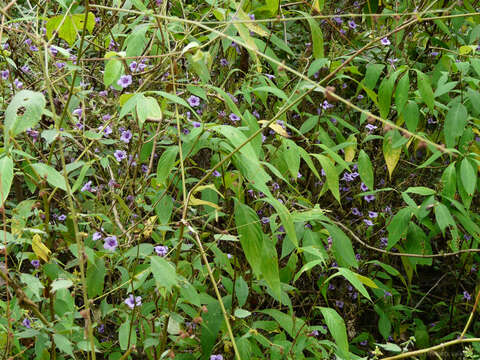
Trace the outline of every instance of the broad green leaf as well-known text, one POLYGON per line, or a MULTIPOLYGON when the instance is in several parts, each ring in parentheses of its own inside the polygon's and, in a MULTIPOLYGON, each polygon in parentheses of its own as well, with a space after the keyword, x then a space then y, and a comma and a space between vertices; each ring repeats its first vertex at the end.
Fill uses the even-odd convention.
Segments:
POLYGON ((305 17, 306 15, 310 28, 313 45, 313 55, 315 59, 323 58, 324 56, 324 43, 323 34, 321 29, 316 20, 309 17, 306 13, 302 13, 305 17))
POLYGON ((248 297, 249 291, 248 285, 246 281, 244 280, 242 276, 241 276, 236 279, 235 284, 235 294, 237 298, 238 302, 238 306, 242 307, 246 302, 248 297))
POLYGON ((425 187, 423 187, 419 186, 421 187, 410 187, 404 192, 408 193, 412 193, 425 196, 433 195, 437 192, 435 190, 425 187))
MULTIPOLYGON (((358 277, 358 274, 357 274, 350 270, 349 269, 340 267, 340 268, 336 269, 338 270, 337 274, 333 274, 337 276, 340 275, 346 278, 361 294, 369 300, 371 301, 371 298, 363 284, 358 277)), ((330 279, 333 275, 329 277, 330 279)))
POLYGON ((395 246, 398 241, 402 238, 406 238, 408 228, 408 224, 410 220, 411 216, 411 208, 403 208, 394 216, 390 223, 387 227, 388 233, 388 241, 387 250, 388 250, 395 246))
POLYGON ((450 108, 446 116, 445 121, 444 129, 445 141, 447 148, 453 148, 457 143, 457 139, 463 134, 468 118, 468 114, 467 110, 463 104, 457 103, 450 108))
POLYGON ((124 351, 127 350, 128 344, 133 345, 137 344, 136 343, 137 337, 135 329, 136 328, 132 323, 131 325, 130 319, 128 319, 119 327, 118 332, 118 339, 120 347, 120 349, 124 351))
POLYGON ((187 53, 187 57, 190 65, 204 83, 210 82, 210 70, 213 60, 209 52, 205 52, 199 49, 192 55, 187 53))
POLYGON ((148 44, 149 38, 146 37, 146 33, 151 25, 151 23, 148 23, 135 26, 132 31, 125 40, 126 48, 126 57, 133 57, 142 55, 143 52, 147 44, 148 44))
POLYGON ((390 179, 399 159, 402 151, 401 147, 394 149, 392 145, 393 139, 394 131, 390 131, 384 136, 383 147, 383 153, 389 173, 390 179))
POLYGON ((33 128, 40 120, 46 104, 46 101, 42 93, 28 90, 22 90, 15 95, 8 106, 5 112, 4 137, 4 141, 8 143, 10 136, 14 137, 23 132, 29 128, 33 128))
POLYGON ((323 225, 327 230, 329 234, 333 240, 333 249, 335 256, 335 258, 340 266, 345 267, 349 266, 353 267, 358 268, 358 264, 352 245, 351 241, 345 234, 342 230, 335 225, 322 222, 323 225))
POLYGON ((437 223, 440 228, 442 232, 443 236, 445 236, 445 229, 449 226, 455 226, 455 222, 448 209, 445 205, 441 203, 437 203, 434 208, 435 210, 435 216, 437 223))
POLYGON ((474 114, 478 116, 480 113, 480 92, 477 90, 473 90, 472 88, 468 87, 467 92, 470 103, 474 112, 474 114))
POLYGON ((346 329, 345 323, 343 319, 334 309, 330 308, 322 307, 318 307, 322 313, 328 328, 338 348, 343 359, 350 359, 348 339, 346 329))
POLYGON ((339 181, 339 176, 337 171, 332 161, 327 157, 323 155, 319 154, 311 154, 318 159, 322 167, 325 171, 326 175, 326 184, 333 195, 340 205, 339 181))
POLYGON ((345 161, 350 162, 355 158, 355 155, 357 147, 357 140, 354 134, 352 134, 347 138, 346 142, 351 144, 344 148, 344 153, 345 161))
POLYGON ((86 277, 87 283, 87 292, 89 298, 93 298, 102 294, 104 290, 104 280, 106 273, 105 262, 102 258, 96 257, 95 259, 95 263, 89 262, 88 265, 86 277))
POLYGON ((235 222, 244 254, 256 277, 260 277, 261 273, 262 252, 263 246, 263 234, 258 216, 255 211, 248 206, 235 199, 235 207, 234 211, 235 215, 235 222))
POLYGON ((14 170, 14 166, 12 158, 8 156, 4 156, 3 158, 0 158, 0 208, 8 197, 13 180, 14 170))
POLYGON ((109 58, 111 59, 106 60, 106 63, 103 75, 103 81, 105 86, 107 87, 114 83, 116 83, 122 74, 123 68, 122 62, 118 59, 114 58, 109 58))
POLYGON ((169 146, 161 155, 157 165, 157 181, 161 184, 165 184, 166 180, 167 180, 176 161, 177 156, 179 152, 178 146, 169 146))
POLYGON ((434 109, 434 94, 431 86, 429 77, 423 73, 421 71, 417 70, 417 84, 420 95, 422 99, 428 107, 431 113, 434 109))
POLYGON ((53 281, 51 285, 51 292, 54 293, 59 290, 62 289, 66 289, 71 287, 72 285, 73 287, 73 283, 71 280, 65 279, 57 279, 53 281))
POLYGON ((151 269, 158 287, 165 288, 169 293, 173 286, 174 287, 178 286, 178 279, 175 268, 172 264, 162 257, 158 256, 151 256, 151 269))
POLYGON ((384 78, 380 84, 378 92, 378 104, 380 112, 380 116, 383 118, 387 118, 390 112, 391 102, 392 95, 395 82, 395 76, 391 76, 387 78, 384 78))
MULTIPOLYGON (((73 45, 76 39, 78 33, 82 31, 84 27, 85 14, 81 14, 67 15, 61 14, 48 19, 48 20, 45 26, 47 38, 50 40, 55 32, 58 32, 58 36, 65 41, 71 46, 73 45)), ((93 13, 89 12, 87 16, 86 30, 91 33, 95 25, 95 17, 93 13)))
POLYGON ((367 185, 368 189, 373 190, 374 188, 374 177, 373 168, 369 157, 365 152, 364 150, 361 150, 358 157, 358 169, 361 180, 367 185))
POLYGON ((446 197, 453 198, 456 192, 456 181, 457 183, 456 175, 455 162, 453 162, 445 169, 442 175, 442 179, 441 180, 443 188, 442 191, 442 195, 446 197))
POLYGON ((55 188, 59 188, 66 191, 67 189, 64 176, 59 172, 50 166, 46 164, 40 163, 36 163, 31 165, 31 166, 41 179, 46 179, 51 186, 55 188))
POLYGON ((298 246, 298 241, 292 217, 285 205, 284 205, 276 199, 272 197, 267 197, 262 199, 270 204, 274 207, 276 211, 279 216, 288 238, 297 248, 298 246))
POLYGON ((138 115, 139 127, 142 128, 144 123, 148 119, 152 119, 158 121, 162 119, 162 112, 158 103, 156 99, 152 97, 146 97, 142 95, 138 99, 136 106, 137 114, 138 115))
POLYGON ((53 341, 54 341, 57 348, 61 351, 69 355, 74 359, 73 348, 71 341, 66 337, 60 334, 56 333, 54 334, 53 335, 53 341))
POLYGON ((296 179, 299 172, 300 164, 300 153, 298 150, 298 146, 292 140, 286 139, 282 139, 282 144, 281 148, 282 152, 282 157, 286 164, 292 178, 296 179))
POLYGON ((410 100, 404 109, 402 116, 404 118, 406 126, 409 131, 414 132, 417 130, 420 114, 418 107, 418 106, 415 102, 411 101, 410 100))
POLYGON ((403 76, 402 76, 398 82, 395 93, 395 103, 397 110, 398 114, 402 114, 408 99, 408 94, 410 86, 409 77, 409 73, 407 70, 403 76))
POLYGON ((465 190, 469 196, 473 196, 476 187, 477 177, 477 168, 473 166, 468 158, 464 158, 461 162, 460 169, 462 183, 465 190))
POLYGON ((366 68, 366 73, 364 78, 362 82, 365 87, 371 90, 373 90, 385 66, 386 65, 380 64, 368 64, 366 68))

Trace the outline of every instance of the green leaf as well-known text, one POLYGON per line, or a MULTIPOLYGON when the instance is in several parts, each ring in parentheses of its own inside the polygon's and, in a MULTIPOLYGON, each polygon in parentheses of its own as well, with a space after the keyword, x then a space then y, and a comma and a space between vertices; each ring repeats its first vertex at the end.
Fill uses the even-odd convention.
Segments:
POLYGON ((105 87, 108 87, 119 79, 122 73, 123 67, 122 63, 119 59, 113 58, 111 58, 107 60, 106 61, 105 69, 103 75, 103 80, 105 87))
POLYGON ((284 205, 276 199, 272 197, 267 197, 262 199, 267 202, 273 206, 278 214, 289 240, 292 242, 295 247, 298 247, 298 241, 292 216, 288 210, 285 205, 284 205))
POLYGON ((318 307, 322 313, 328 328, 339 350, 343 359, 350 359, 348 339, 345 324, 343 319, 334 309, 330 308, 322 307, 318 307))
POLYGON ((51 285, 51 292, 54 293, 59 290, 62 289, 66 289, 72 286, 73 286, 73 282, 71 280, 65 279, 57 279, 53 281, 51 285))
POLYGON ((178 146, 170 146, 161 155, 157 165, 157 179, 158 183, 162 184, 166 184, 166 180, 167 180, 176 161, 177 156, 179 152, 178 146))
POLYGON ((67 192, 67 189, 64 176, 59 172, 53 168, 45 164, 41 163, 36 163, 31 165, 31 166, 40 177, 42 179, 46 178, 47 182, 54 188, 59 188, 67 192))
POLYGON ((378 104, 380 112, 380 116, 383 118, 387 118, 390 112, 391 102, 392 95, 395 81, 395 76, 391 76, 387 78, 384 78, 380 84, 378 91, 378 104))
POLYGON ((417 69, 417 84, 420 95, 422 99, 428 107, 431 112, 433 112, 434 108, 434 94, 431 86, 429 77, 417 69))
POLYGON ((6 200, 9 194, 10 190, 13 180, 14 170, 13 172, 14 166, 12 158, 8 157, 7 155, 0 159, 0 207, 3 206, 4 201, 6 200))
POLYGON ((402 114, 408 99, 408 94, 410 86, 409 79, 409 73, 407 70, 403 76, 402 76, 398 82, 397 87, 395 93, 395 102, 398 114, 402 114))
POLYGON ((387 250, 391 249, 401 238, 405 238, 407 233, 408 228, 408 224, 410 220, 411 216, 411 208, 403 208, 395 215, 390 223, 387 227, 388 232, 389 236, 388 237, 388 241, 387 250))
POLYGON ((33 128, 40 120, 46 104, 46 101, 42 93, 28 90, 22 90, 15 95, 5 111, 4 140, 8 143, 10 136, 13 137, 23 132, 29 128, 33 128))
POLYGON ((402 114, 402 115, 405 120, 406 125, 408 130, 412 132, 414 132, 417 130, 420 114, 418 106, 415 102, 411 101, 409 101, 402 114))
POLYGON ((136 344, 137 334, 136 336, 135 326, 131 323, 129 319, 122 324, 118 330, 118 337, 120 348, 120 349, 124 351, 127 350, 128 345, 130 339, 130 345, 134 345, 136 344))
POLYGON ((242 307, 246 303, 248 296, 249 290, 247 282, 241 276, 235 280, 235 292, 238 302, 238 306, 242 307))
POLYGON ((138 25, 134 27, 130 35, 125 39, 126 49, 126 57, 134 57, 142 55, 145 48, 148 43, 148 37, 147 39, 146 34, 151 24, 147 22, 147 24, 138 25))
POLYGON ((453 148, 457 143, 457 139, 463 134, 468 118, 468 114, 467 110, 463 104, 457 103, 452 106, 449 110, 446 116, 445 120, 444 131, 446 146, 449 148, 453 148))
POLYGON ((88 287, 87 288, 88 297, 93 298, 102 294, 104 289, 104 279, 106 274, 105 261, 101 258, 96 258, 94 263, 89 262, 88 265, 86 277, 88 287))
POLYGON ((302 13, 307 19, 308 22, 310 27, 312 40, 313 44, 313 55, 315 59, 323 58, 324 56, 324 43, 323 34, 320 27, 317 23, 315 19, 313 19, 306 14, 307 13, 302 13))
POLYGON ((472 88, 468 87, 467 92, 470 103, 474 112, 474 114, 478 116, 480 113, 480 92, 477 90, 473 90, 472 88))
POLYGON ((442 195, 446 197, 453 198, 456 192, 456 181, 457 183, 456 175, 455 162, 453 162, 445 169, 442 175, 442 179, 441 180, 443 188, 442 191, 442 195))
POLYGON ((61 351, 69 355, 73 358, 74 358, 73 349, 72 343, 64 336, 60 334, 56 333, 53 334, 53 339, 57 348, 61 351))
POLYGON ((477 167, 473 166, 469 159, 465 158, 461 161, 460 170, 462 183, 465 190, 469 196, 473 196, 476 187, 477 177, 477 167))
POLYGON ((346 236, 344 232, 335 225, 330 224, 321 222, 325 228, 326 228, 333 240, 333 250, 335 254, 335 257, 339 265, 343 267, 348 266, 358 268, 358 263, 355 257, 355 254, 352 245, 351 240, 346 236))
POLYGON ((136 106, 137 114, 138 115, 139 127, 142 128, 144 123, 147 119, 160 120, 162 119, 162 112, 158 103, 156 99, 152 97, 146 97, 141 95, 138 99, 136 106))
POLYGON ((319 154, 312 154, 312 156, 316 157, 319 161, 326 174, 326 184, 329 189, 335 198, 340 205, 339 181, 339 176, 337 171, 332 161, 327 157, 323 155, 319 154))
POLYGON ((374 89, 379 78, 385 66, 386 65, 380 64, 368 64, 366 68, 366 73, 364 78, 362 82, 364 86, 368 89, 372 90, 374 89))
POLYGON ((165 288, 168 292, 174 287, 178 286, 178 278, 174 266, 164 258, 159 256, 151 256, 151 269, 155 279, 157 286, 165 288))
POLYGON ((437 203, 434 209, 435 209, 435 216, 437 223, 440 228, 443 235, 444 237, 445 235, 445 229, 449 226, 455 226, 455 222, 448 209, 445 205, 441 203, 437 203))
MULTIPOLYGON (((85 14, 81 14, 67 15, 61 14, 48 19, 48 20, 45 26, 47 31, 46 32, 47 37, 49 40, 53 37, 54 31, 57 32, 59 37, 64 40, 71 46, 72 46, 76 39, 77 33, 82 31, 84 27, 85 14)), ((95 17, 93 13, 89 12, 87 16, 87 21, 86 28, 88 32, 92 33, 93 29, 95 25, 95 17)))
POLYGON ((404 192, 408 193, 412 193, 425 196, 433 195, 437 192, 435 190, 425 187, 419 186, 421 187, 410 187, 404 192))
POLYGON ((364 150, 361 150, 358 157, 358 169, 361 180, 367 185, 368 189, 373 190, 374 188, 374 177, 373 168, 369 157, 365 152, 364 150))
MULTIPOLYGON (((361 281, 360 280, 358 276, 360 274, 357 274, 350 270, 349 269, 340 267, 340 268, 336 269, 338 270, 337 274, 333 274, 339 276, 340 275, 345 277, 361 294, 369 300, 371 301, 370 294, 369 296, 368 292, 361 281)), ((330 279, 333 275, 329 277, 330 279)))

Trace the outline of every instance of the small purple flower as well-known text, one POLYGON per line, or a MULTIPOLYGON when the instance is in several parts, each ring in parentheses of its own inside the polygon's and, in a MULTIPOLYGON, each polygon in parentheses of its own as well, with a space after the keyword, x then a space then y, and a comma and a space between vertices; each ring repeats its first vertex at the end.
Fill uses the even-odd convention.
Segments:
POLYGON ((105 329, 105 325, 104 324, 100 324, 98 327, 98 331, 100 334, 104 333, 105 329))
POLYGON ((376 128, 377 130, 377 126, 376 126, 372 124, 368 124, 364 127, 370 132, 371 132, 375 130, 376 128))
POLYGON ((368 202, 372 202, 371 201, 375 200, 375 196, 373 195, 367 195, 363 198, 368 202))
POLYGON ((21 67, 21 70, 26 73, 30 73, 31 71, 31 70, 28 65, 25 65, 21 67))
POLYGON ((335 303, 338 308, 342 309, 344 305, 344 302, 340 300, 335 300, 335 303))
POLYGON ((109 236, 104 239, 104 249, 111 251, 115 251, 118 245, 117 239, 116 236, 109 236))
POLYGON ((315 337, 319 336, 319 331, 317 330, 313 330, 310 334, 311 337, 315 337))
POLYGON ((361 94, 359 94, 357 97, 358 100, 361 100, 365 97, 361 94))
POLYGON ((360 261, 361 259, 361 255, 357 253, 356 255, 355 253, 355 257, 357 261, 360 261))
POLYGON ((228 62, 225 58, 222 58, 220 61, 220 65, 225 67, 228 66, 229 63, 228 62))
POLYGON ((214 170, 212 174, 214 177, 221 177, 221 173, 219 171, 215 170, 214 170))
POLYGON ((337 24, 341 24, 343 23, 343 19, 340 17, 334 17, 333 19, 337 24))
POLYGON ((368 191, 368 187, 362 182, 360 186, 360 189, 363 191, 361 192, 365 192, 368 191))
POLYGON ((201 127, 201 123, 196 121, 193 121, 192 124, 194 128, 198 128, 201 127))
POLYGON ((39 48, 37 46, 33 45, 32 45, 29 47, 31 51, 36 52, 40 51, 39 50, 39 48))
POLYGON ((29 319, 27 318, 26 318, 22 321, 22 325, 29 329, 31 328, 31 323, 29 319))
POLYGON ((167 255, 169 249, 168 246, 164 246, 158 245, 160 246, 155 246, 154 249, 157 254, 158 255, 163 257, 167 255))
POLYGON ((132 84, 132 76, 130 75, 122 75, 118 81, 117 80, 117 85, 125 89, 126 88, 132 84))
POLYGON ((368 340, 364 340, 359 343, 361 346, 367 346, 368 344, 368 340))
POLYGON ((82 192, 88 191, 89 192, 94 192, 94 189, 92 187, 92 181, 90 180, 91 181, 87 181, 81 189, 82 192))
POLYGON ((439 52, 435 51, 433 51, 429 54, 434 57, 435 57, 439 55, 439 52))
POLYGON ((372 218, 376 218, 378 215, 378 213, 373 211, 369 211, 368 214, 369 217, 372 218))
POLYGON ((386 299, 388 297, 392 297, 392 294, 388 291, 384 291, 384 299, 386 299))
POLYGON ((126 143, 129 143, 132 138, 132 134, 130 130, 125 130, 127 131, 123 131, 121 135, 120 140, 126 143))
POLYGON ((187 99, 187 100, 191 107, 196 107, 200 105, 200 98, 196 96, 192 95, 187 99))
POLYGON ((9 70, 2 70, 0 73, 1 79, 3 80, 7 80, 9 77, 9 70))
POLYGON ((230 120, 234 122, 236 122, 240 120, 240 117, 237 115, 233 113, 232 112, 229 116, 230 120))
POLYGON ((388 243, 388 238, 386 237, 381 237, 380 240, 380 247, 383 248, 387 247, 388 243))
POLYGON ((327 290, 335 290, 335 286, 331 283, 329 283, 327 290))
POLYGON ((380 40, 380 41, 382 45, 387 46, 391 44, 388 38, 386 37, 385 37, 380 40))
POLYGON ((463 293, 463 299, 467 301, 467 302, 471 300, 471 295, 465 290, 463 293))
POLYGON ((15 79, 14 82, 14 86, 19 89, 22 89, 23 87, 23 81, 22 83, 19 79, 15 79))
POLYGON ((95 241, 96 241, 102 238, 102 234, 99 232, 95 232, 92 237, 92 240, 95 241))
POLYGON ((357 25, 355 22, 356 21, 351 20, 349 21, 348 22, 348 26, 352 29, 356 29, 357 25))
POLYGON ((132 61, 129 66, 129 68, 131 72, 135 72, 137 70, 138 64, 136 61, 132 61))
POLYGON ((40 261, 36 259, 34 260, 32 260, 31 263, 32 266, 37 269, 40 267, 40 261))
POLYGON ((372 221, 368 219, 365 219, 363 220, 366 225, 368 226, 372 226, 374 225, 372 221))
POLYGON ((265 74, 266 77, 270 80, 276 79, 275 78, 275 76, 270 74, 265 74))
POLYGON ((223 356, 219 354, 215 354, 217 355, 212 355, 210 356, 210 360, 223 360, 223 356))
MULTIPOLYGON (((105 136, 106 136, 110 135, 113 131, 111 127, 108 124, 104 129, 103 131, 105 136)), ((100 129, 102 128, 101 126, 100 129)))
POLYGON ((67 216, 63 214, 57 217, 58 221, 62 222, 66 220, 67 216))
POLYGON ((142 302, 141 296, 134 297, 134 295, 130 293, 126 300, 124 301, 130 309, 132 309, 137 306, 141 306, 142 302))
POLYGON ((108 91, 106 90, 101 90, 103 91, 99 91, 98 95, 102 97, 106 97, 108 95, 108 91))
POLYGON ((79 117, 83 116, 82 115, 82 108, 76 108, 78 109, 74 109, 72 112, 72 115, 79 117))
POLYGON ((124 150, 116 150, 114 153, 114 155, 117 161, 120 162, 128 156, 124 150))
POLYGON ((357 209, 359 208, 353 207, 352 210, 352 214, 356 216, 362 216, 362 212, 357 209))
POLYGON ((270 218, 268 217, 262 217, 261 222, 264 224, 268 224, 270 222, 270 218))

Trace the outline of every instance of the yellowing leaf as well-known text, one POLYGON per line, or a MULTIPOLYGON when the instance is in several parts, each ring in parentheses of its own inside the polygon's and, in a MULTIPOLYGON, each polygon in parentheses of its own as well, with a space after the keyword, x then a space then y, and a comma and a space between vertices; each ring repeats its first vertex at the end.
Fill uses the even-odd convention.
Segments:
POLYGON ((357 147, 357 140, 354 134, 352 134, 347 138, 347 142, 352 144, 344 148, 344 155, 345 161, 349 162, 353 160, 354 159, 357 147))
POLYGON ((153 216, 149 218, 146 223, 143 231, 143 235, 145 238, 149 238, 151 235, 152 234, 155 223, 158 217, 159 216, 153 216))
MULTIPOLYGON (((276 123, 273 123, 269 125, 270 128, 278 134, 282 136, 287 138, 290 137, 286 131, 282 126, 276 123)), ((268 122, 267 120, 260 120, 259 123, 264 124, 268 122)))
POLYGON ((466 45, 459 47, 459 53, 460 55, 464 55, 468 54, 473 50, 471 46, 466 45))
POLYGON ((399 160, 402 149, 401 147, 394 149, 392 147, 392 143, 393 131, 390 131, 385 135, 383 145, 383 153, 389 173, 390 179, 393 172, 399 160))
POLYGON ((378 286, 370 279, 366 277, 359 274, 355 274, 357 277, 363 284, 372 288, 378 288, 378 286))
POLYGON ((269 33, 253 22, 248 22, 250 19, 241 8, 239 8, 237 13, 237 17, 241 20, 248 20, 244 24, 249 30, 256 33, 261 36, 267 36, 270 34, 269 33))
POLYGON ((196 197, 191 196, 189 204, 192 205, 197 206, 204 205, 212 207, 218 210, 222 209, 221 208, 220 206, 211 202, 195 198, 196 197))
POLYGON ((222 193, 217 190, 214 184, 210 184, 206 185, 198 186, 193 193, 195 194, 196 193, 200 191, 202 191, 206 189, 210 189, 214 191, 220 196, 223 198, 224 197, 222 193))
POLYGON ((36 234, 33 236, 32 243, 32 248, 37 257, 45 261, 46 262, 48 262, 49 256, 51 252, 51 250, 46 247, 43 243, 41 239, 40 235, 36 234))

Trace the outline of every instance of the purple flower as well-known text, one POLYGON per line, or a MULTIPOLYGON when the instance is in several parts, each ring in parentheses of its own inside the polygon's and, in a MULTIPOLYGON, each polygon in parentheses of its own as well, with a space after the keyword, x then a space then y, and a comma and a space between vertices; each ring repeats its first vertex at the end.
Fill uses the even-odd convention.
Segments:
POLYGON ((128 156, 124 150, 116 150, 114 153, 114 155, 117 161, 120 162, 128 156))
POLYGON ((28 65, 25 65, 21 67, 21 70, 26 73, 30 73, 31 71, 28 65))
POLYGON ((36 52, 39 50, 37 46, 33 45, 31 45, 30 48, 31 51, 36 52))
POLYGON ((384 299, 386 299, 388 297, 392 297, 392 294, 390 292, 386 291, 384 291, 384 299))
POLYGON ((383 248, 387 247, 388 243, 388 238, 386 237, 381 237, 380 240, 380 247, 383 248))
POLYGON ((99 232, 95 232, 92 237, 92 240, 95 241, 96 241, 102 238, 102 234, 99 232))
POLYGON ((40 261, 36 259, 34 260, 32 260, 31 263, 32 266, 37 269, 40 267, 40 261))
POLYGON ((158 255, 163 257, 167 255, 169 249, 168 246, 164 246, 158 245, 160 246, 155 246, 154 249, 157 254, 158 255))
POLYGON ((22 89, 23 88, 23 84, 19 79, 15 79, 14 82, 14 86, 19 89, 22 89))
POLYGON ((368 344, 368 340, 364 340, 359 343, 361 346, 367 346, 368 344))
POLYGON ((22 321, 22 325, 26 327, 27 328, 31 328, 31 323, 29 319, 27 318, 26 318, 22 321))
POLYGON ((91 181, 87 181, 81 189, 82 192, 89 191, 89 192, 93 192, 94 190, 91 185, 92 185, 92 181, 90 180, 91 181))
POLYGON ((310 334, 310 336, 315 337, 319 336, 319 331, 317 330, 313 330, 310 334))
POLYGON ((275 76, 270 74, 265 74, 266 77, 270 80, 275 79, 275 76))
POLYGON ((369 217, 372 218, 376 218, 378 215, 378 213, 373 211, 369 211, 368 214, 369 217))
POLYGON ((240 119, 240 117, 233 113, 232 112, 229 116, 230 120, 234 122, 239 121, 240 119))
POLYGON ((370 132, 374 131, 373 130, 377 129, 377 126, 376 126, 372 124, 368 124, 364 127, 370 132))
POLYGON ((198 128, 201 127, 201 123, 196 121, 193 121, 192 124, 194 128, 198 128))
POLYGON ((211 355, 210 357, 210 360, 223 360, 223 356, 219 354, 215 355, 211 355))
POLYGON ((368 202, 372 202, 371 201, 375 200, 375 196, 373 195, 367 195, 363 198, 368 202))
POLYGON ((334 17, 333 19, 337 24, 341 24, 343 23, 343 19, 340 17, 334 17))
POLYGON ((116 236, 108 236, 110 237, 106 237, 104 241, 104 249, 111 251, 115 251, 118 245, 118 244, 116 236))
POLYGON ((268 217, 262 217, 261 222, 264 224, 268 224, 270 222, 270 218, 268 217))
MULTIPOLYGON (((106 136, 110 135, 113 131, 111 127, 108 124, 103 131, 105 136, 106 136)), ((101 127, 100 128, 101 130, 101 127)))
POLYGON ((9 77, 9 70, 2 70, 0 73, 1 79, 3 80, 7 80, 9 77))
POLYGON ((78 109, 74 109, 72 113, 72 115, 79 117, 83 116, 82 115, 82 108, 76 108, 78 109))
POLYGON ((141 296, 134 297, 134 295, 130 293, 126 300, 124 301, 130 309, 132 309, 136 306, 141 306, 142 302, 141 296))
POLYGON ((362 182, 360 186, 360 189, 364 192, 368 191, 368 187, 362 182))
POLYGON ((368 219, 365 219, 363 220, 366 225, 368 226, 372 226, 374 225, 372 221, 368 219))
POLYGON ((385 37, 380 40, 380 41, 382 45, 387 46, 391 44, 388 38, 386 37, 385 37))
POLYGON ((330 290, 335 290, 335 286, 331 283, 330 282, 327 289, 330 290))
POLYGON ((104 333, 105 329, 105 325, 104 324, 100 324, 98 327, 98 331, 100 334, 104 333))
POLYGON ((222 58, 220 61, 220 65, 225 67, 228 66, 229 63, 228 62, 225 58, 222 58))
POLYGON ((471 300, 471 295, 465 290, 463 293, 463 299, 467 301, 467 302, 471 300))
POLYGON ((123 131, 121 135, 120 140, 126 143, 129 143, 132 137, 132 134, 130 130, 125 130, 127 131, 123 131))
POLYGON ((340 300, 335 300, 335 303, 338 308, 342 309, 344 305, 344 302, 340 300))
POLYGON ((436 51, 432 51, 430 55, 434 57, 438 56, 439 54, 440 53, 436 51))
POLYGON ((130 75, 122 75, 118 81, 117 80, 117 84, 121 87, 125 89, 126 88, 130 85, 132 84, 132 76, 130 75))
POLYGON ((132 61, 129 66, 129 68, 131 72, 135 72, 138 66, 138 63, 136 61, 132 61))
POLYGON ((187 100, 191 107, 196 107, 200 105, 200 98, 196 96, 192 95, 187 99, 187 100))
POLYGON ((108 91, 106 90, 101 90, 103 91, 99 91, 98 95, 102 97, 106 97, 108 95, 108 91))
POLYGON ((353 20, 349 20, 351 21, 348 21, 348 26, 352 29, 356 29, 357 25, 353 20))
POLYGON ((365 97, 361 94, 359 94, 357 97, 358 100, 361 100, 365 97))
POLYGON ((352 209, 352 214, 358 216, 362 216, 362 212, 358 210, 359 209, 355 207, 353 208, 352 209))
POLYGON ((212 172, 213 176, 217 177, 221 177, 221 173, 219 171, 215 170, 214 170, 213 174, 212 172))
POLYGON ((67 216, 63 214, 57 217, 57 219, 61 222, 65 221, 67 217, 67 216))

